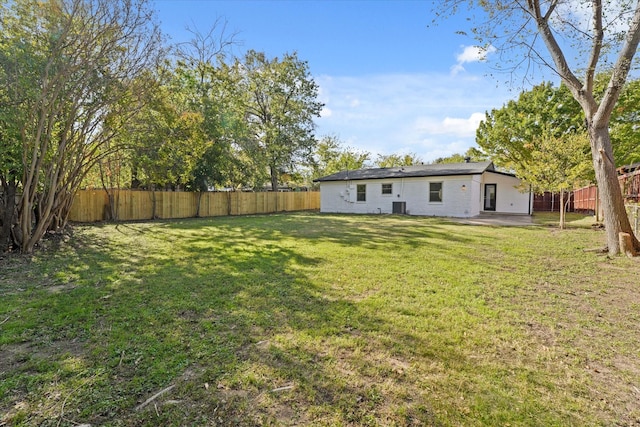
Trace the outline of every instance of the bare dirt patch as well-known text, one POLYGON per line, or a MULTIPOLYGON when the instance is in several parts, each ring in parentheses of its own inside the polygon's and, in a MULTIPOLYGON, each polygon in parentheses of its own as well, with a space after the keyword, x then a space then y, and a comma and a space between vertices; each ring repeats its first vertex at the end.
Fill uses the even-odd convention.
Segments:
POLYGON ((560 368, 564 365, 577 368, 588 387, 586 391, 593 407, 602 414, 602 418, 618 425, 640 425, 640 366, 638 360, 640 341, 638 330, 640 323, 640 294, 637 289, 640 282, 640 265, 632 260, 625 262, 602 262, 597 266, 598 272, 594 275, 575 276, 570 290, 562 281, 542 281, 533 288, 527 289, 516 297, 525 317, 543 319, 543 322, 526 322, 523 326, 540 345, 530 350, 541 359, 543 352, 547 352, 546 360, 560 368), (613 277, 608 284, 603 285, 600 275, 613 277))

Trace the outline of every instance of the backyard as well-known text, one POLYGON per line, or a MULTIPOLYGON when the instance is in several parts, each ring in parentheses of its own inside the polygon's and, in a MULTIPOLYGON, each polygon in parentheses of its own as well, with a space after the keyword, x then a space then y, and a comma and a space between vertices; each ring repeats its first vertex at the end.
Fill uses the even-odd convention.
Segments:
POLYGON ((5 254, 0 260, 0 426, 90 426, 277 425, 361 426, 628 425, 640 423, 640 262, 622 257, 610 258, 596 249, 605 245, 604 231, 591 227, 590 218, 571 216, 567 231, 553 227, 554 216, 536 217, 538 225, 529 227, 470 226, 443 219, 400 216, 355 216, 296 213, 290 214, 75 226, 71 235, 46 241, 47 248, 30 257, 5 254))

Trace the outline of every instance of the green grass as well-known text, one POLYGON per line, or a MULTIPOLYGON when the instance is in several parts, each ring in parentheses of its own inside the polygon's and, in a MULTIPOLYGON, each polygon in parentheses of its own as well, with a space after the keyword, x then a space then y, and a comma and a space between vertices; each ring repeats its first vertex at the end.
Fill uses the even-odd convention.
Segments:
MULTIPOLYGON (((567 228, 590 228, 598 224, 594 215, 585 215, 577 213, 566 213, 565 221, 567 228)), ((533 219, 536 224, 550 226, 559 226, 559 212, 541 212, 534 214, 533 219)))
POLYGON ((541 426, 630 425, 640 420, 640 298, 638 294, 639 262, 583 250, 604 245, 604 233, 583 226, 561 231, 551 226, 522 227, 469 226, 433 218, 291 214, 112 225, 76 226, 72 237, 30 257, 8 256, 0 261, 0 425, 72 426, 82 423, 110 426, 262 425, 379 426, 431 425, 454 426, 537 425, 541 426), (139 409, 143 402, 170 386, 175 386, 139 409))

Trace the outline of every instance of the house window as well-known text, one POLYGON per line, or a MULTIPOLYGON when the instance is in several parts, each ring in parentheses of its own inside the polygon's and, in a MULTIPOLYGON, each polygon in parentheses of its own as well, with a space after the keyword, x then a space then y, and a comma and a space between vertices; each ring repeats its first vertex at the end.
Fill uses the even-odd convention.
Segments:
POLYGON ((442 202, 442 182, 432 182, 430 183, 429 184, 429 202, 442 202))
POLYGON ((358 184, 357 187, 357 201, 360 202, 365 202, 366 200, 366 184, 358 184))
POLYGON ((382 186, 382 195, 391 195, 393 191, 392 189, 393 187, 392 183, 383 183, 382 186))

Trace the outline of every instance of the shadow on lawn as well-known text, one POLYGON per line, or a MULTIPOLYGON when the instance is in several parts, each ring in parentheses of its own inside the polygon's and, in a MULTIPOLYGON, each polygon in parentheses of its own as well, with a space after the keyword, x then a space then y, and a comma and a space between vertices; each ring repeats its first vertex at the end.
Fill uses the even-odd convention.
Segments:
MULTIPOLYGON (((341 352, 338 343, 323 349, 326 342, 378 330, 380 320, 348 300, 327 298, 307 276, 318 260, 278 244, 281 234, 296 235, 300 224, 283 217, 273 225, 254 220, 229 221, 210 227, 188 221, 119 225, 107 241, 97 233, 78 233, 60 252, 41 253, 27 282, 42 282, 30 291, 14 295, 9 303, 21 308, 22 314, 3 325, 11 335, 0 349, 3 365, 0 407, 5 414, 0 421, 6 424, 72 425, 78 423, 132 425, 203 423, 230 425, 255 425, 261 423, 300 424, 323 418, 330 424, 365 424, 377 417, 394 416, 394 410, 380 395, 375 376, 367 378, 367 367, 352 365, 350 354, 359 350, 350 347, 341 352), (139 411, 135 408, 156 392, 174 384, 175 388, 139 411), (66 285, 58 292, 50 292, 51 284, 66 285)), ((371 238, 364 229, 352 229, 336 238, 328 228, 343 227, 342 221, 322 220, 324 229, 314 229, 310 219, 300 238, 338 240, 344 245, 381 243, 382 238, 371 238)), ((406 420, 435 422, 428 408, 413 404, 403 410, 406 420)), ((364 341, 364 335, 356 344, 368 350, 385 344, 364 341)), ((393 233, 408 232, 399 228, 393 233)))
MULTIPOLYGON (((56 294, 44 290, 15 296, 15 306, 26 306, 23 331, 11 320, 16 338, 32 348, 40 343, 50 343, 40 355, 21 352, 24 361, 14 357, 6 378, 17 376, 0 398, 0 409, 8 409, 18 420, 20 405, 29 423, 47 425, 82 423, 124 425, 162 425, 355 424, 438 425, 427 391, 421 389, 421 376, 412 377, 412 360, 428 357, 433 364, 471 365, 455 345, 435 346, 407 327, 390 324, 370 307, 364 307, 348 295, 330 293, 314 280, 314 269, 327 261, 320 256, 302 255, 287 240, 302 239, 308 246, 328 241, 345 247, 390 248, 397 244, 445 249, 453 243, 461 247, 476 239, 470 230, 453 234, 448 226, 436 221, 427 227, 416 227, 415 219, 385 216, 385 230, 380 230, 378 216, 339 217, 298 214, 199 220, 188 220, 116 225, 93 226, 95 232, 78 233, 63 252, 41 255, 42 270, 32 280, 57 276, 73 285, 56 294), (135 409, 148 398, 172 385, 176 386, 139 410, 135 409), (74 342, 78 348, 59 348, 62 342, 74 342)), ((10 351, 0 348, 3 356, 10 351)))
MULTIPOLYGON (((181 387, 181 397, 192 408, 183 420, 198 422, 217 420, 223 424, 254 425, 264 423, 302 424, 324 419, 330 424, 366 424, 374 419, 396 418, 395 412, 402 411, 398 425, 413 420, 438 424, 424 404, 415 405, 397 401, 392 409, 380 394, 377 377, 368 377, 365 372, 372 369, 354 363, 350 354, 355 351, 381 351, 386 344, 366 337, 376 335, 382 319, 363 311, 350 300, 329 298, 308 276, 314 266, 326 260, 302 255, 282 245, 282 235, 308 239, 330 238, 334 231, 306 236, 297 235, 300 224, 285 217, 275 222, 271 216, 263 225, 259 219, 226 221, 213 227, 202 226, 195 231, 188 222, 169 224, 168 236, 175 230, 182 230, 180 241, 175 243, 176 250, 184 254, 182 261, 157 271, 148 281, 171 280, 174 285, 163 292, 166 300, 156 302, 177 315, 172 328, 189 341, 189 370, 193 377, 181 387), (345 337, 350 340, 357 334, 360 350, 348 349, 335 353, 341 346, 327 343, 345 337)), ((374 239, 365 231, 353 229, 339 237, 343 245, 370 244, 374 239)), ((168 420, 181 410, 169 408, 162 415, 168 420)), ((336 221, 331 227, 340 227, 340 221, 336 221)))

